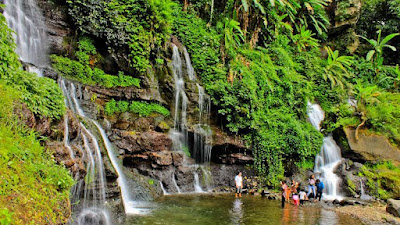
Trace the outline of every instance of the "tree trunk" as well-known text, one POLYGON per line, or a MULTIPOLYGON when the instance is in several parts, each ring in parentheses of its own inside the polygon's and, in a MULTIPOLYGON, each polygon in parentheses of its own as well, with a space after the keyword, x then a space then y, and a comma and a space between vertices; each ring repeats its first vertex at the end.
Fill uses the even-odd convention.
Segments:
POLYGON ((364 117, 363 120, 357 127, 355 133, 355 138, 357 142, 359 139, 359 134, 358 136, 359 132, 359 129, 363 126, 365 125, 366 121, 366 120, 364 117))

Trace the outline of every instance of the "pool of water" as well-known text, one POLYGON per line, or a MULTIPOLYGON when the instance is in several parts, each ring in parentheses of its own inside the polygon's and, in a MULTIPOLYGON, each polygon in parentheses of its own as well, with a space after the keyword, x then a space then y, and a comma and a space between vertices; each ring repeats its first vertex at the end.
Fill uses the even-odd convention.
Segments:
POLYGON ((299 206, 287 205, 282 209, 280 205, 280 201, 265 199, 259 196, 245 195, 241 198, 236 198, 232 195, 224 194, 210 195, 171 195, 162 197, 155 202, 157 206, 147 215, 136 216, 128 219, 126 225, 140 224, 187 225, 195 225, 216 224, 220 225, 241 224, 261 224, 265 225, 288 224, 303 224, 338 225, 363 224, 359 220, 327 210, 317 206, 299 206))

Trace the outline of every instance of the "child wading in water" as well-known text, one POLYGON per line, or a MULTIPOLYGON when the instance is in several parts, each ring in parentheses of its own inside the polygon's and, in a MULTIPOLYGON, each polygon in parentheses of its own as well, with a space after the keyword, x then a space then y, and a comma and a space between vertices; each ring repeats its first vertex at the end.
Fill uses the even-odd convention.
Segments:
POLYGON ((305 200, 307 200, 307 193, 302 189, 299 194, 300 200, 300 204, 303 205, 305 200))
POLYGON ((299 197, 297 189, 298 189, 298 183, 293 180, 292 183, 291 189, 292 197, 294 205, 299 205, 299 197))

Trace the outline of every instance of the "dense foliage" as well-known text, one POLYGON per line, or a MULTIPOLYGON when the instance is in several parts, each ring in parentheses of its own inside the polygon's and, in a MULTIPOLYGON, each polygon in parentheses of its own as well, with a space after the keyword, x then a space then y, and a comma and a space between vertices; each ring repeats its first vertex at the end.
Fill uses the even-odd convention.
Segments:
POLYGON ((96 68, 92 69, 89 65, 85 65, 79 62, 65 57, 53 55, 51 59, 53 63, 53 67, 60 75, 70 79, 78 81, 84 84, 93 85, 98 85, 103 86, 108 88, 117 87, 124 87, 133 86, 140 87, 140 79, 125 75, 121 71, 118 76, 106 74, 102 69, 96 68))
POLYGON ((63 115, 65 110, 63 98, 61 91, 53 80, 46 78, 39 78, 34 74, 22 71, 18 58, 14 51, 15 45, 11 38, 11 32, 6 25, 4 16, 0 14, 0 58, 0 163, 1 178, 0 185, 0 224, 57 224, 66 223, 70 214, 69 193, 73 181, 66 169, 57 165, 49 152, 42 147, 35 133, 24 126, 17 115, 13 114, 16 109, 24 104, 38 116, 46 116, 50 118, 59 118, 63 115))
MULTIPOLYGON (((359 20, 357 24, 357 33, 370 39, 377 39, 378 34, 377 33, 378 30, 382 30, 383 37, 392 33, 399 32, 400 28, 400 0, 364 0, 362 6, 361 15, 359 20)), ((399 52, 393 52, 389 51, 383 53, 388 62, 386 63, 394 65, 398 64, 399 52)), ((399 37, 392 41, 395 48, 400 48, 399 37)), ((362 46, 363 47, 359 49, 362 54, 366 54, 367 48, 362 46)))
MULTIPOLYGON (((145 72, 153 63, 163 64, 167 38, 172 34, 186 47, 191 56, 193 66, 207 90, 218 113, 218 120, 228 133, 241 135, 252 150, 255 157, 255 167, 261 174, 267 184, 275 185, 284 174, 294 170, 298 167, 312 168, 312 163, 322 144, 322 134, 314 129, 307 121, 307 101, 317 101, 326 112, 326 119, 323 125, 325 132, 330 132, 345 126, 352 126, 359 129, 367 128, 388 136, 395 142, 400 141, 396 128, 400 119, 397 113, 399 74, 393 67, 385 66, 385 51, 395 49, 386 45, 393 40, 383 38, 388 35, 393 39, 397 34, 389 35, 397 30, 382 30, 382 39, 372 35, 379 27, 369 27, 370 33, 362 33, 371 45, 365 44, 359 57, 342 55, 339 51, 328 47, 323 48, 320 43, 326 40, 329 21, 325 8, 330 1, 319 0, 313 1, 293 0, 287 1, 231 0, 220 2, 182 0, 180 5, 170 0, 113 0, 103 1, 83 0, 81 1, 69 1, 69 12, 82 34, 104 39, 111 48, 128 49, 131 66, 139 73, 145 72), (358 105, 353 107, 345 103, 350 95, 358 100, 358 105), (379 96, 373 93, 371 98, 367 96, 371 88, 378 92, 379 96), (376 52, 372 56, 366 52, 376 52)), ((111 101, 106 107, 109 114, 128 110, 129 103, 111 101)), ((396 15, 396 4, 394 0, 390 5, 391 13, 396 15)), ((370 1, 370 5, 377 5, 379 1, 370 1)), ((366 16, 361 20, 369 21, 366 16)), ((383 20, 394 20, 394 17, 383 20)))
POLYGON ((135 69, 138 73, 144 73, 149 68, 151 60, 158 56, 157 49, 163 46, 170 33, 170 27, 172 23, 171 7, 174 3, 170 0, 109 0, 105 1, 89 0, 74 1, 68 0, 69 8, 69 13, 74 20, 78 28, 82 33, 105 39, 106 43, 114 47, 126 47, 129 51, 129 62, 131 67, 135 69))
POLYGON ((40 78, 35 74, 27 72, 22 70, 18 55, 14 52, 15 44, 12 38, 10 29, 8 29, 4 16, 0 15, 0 47, 1 51, 0 56, 0 81, 4 81, 7 84, 12 86, 20 91, 21 95, 21 99, 34 114, 40 117, 46 117, 59 119, 65 113, 64 98, 60 89, 54 80, 47 78, 40 78))
POLYGON ((119 113, 128 112, 139 114, 140 116, 147 117, 154 113, 156 113, 165 116, 169 116, 170 114, 169 110, 162 106, 158 104, 154 103, 150 103, 134 101, 130 102, 124 101, 115 101, 113 98, 112 100, 106 103, 105 110, 105 114, 107 115, 111 115, 115 113, 119 113))

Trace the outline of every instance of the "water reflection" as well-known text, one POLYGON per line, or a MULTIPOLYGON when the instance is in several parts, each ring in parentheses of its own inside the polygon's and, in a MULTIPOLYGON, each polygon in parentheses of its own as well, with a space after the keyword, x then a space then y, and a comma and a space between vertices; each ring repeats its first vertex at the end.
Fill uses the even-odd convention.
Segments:
POLYGON ((321 215, 319 220, 319 224, 328 225, 334 225, 339 224, 339 220, 338 216, 335 212, 323 209, 321 209, 321 215))
POLYGON ((233 207, 230 211, 231 219, 231 224, 238 225, 242 223, 243 213, 242 207, 243 203, 242 200, 237 198, 233 202, 233 207))
POLYGON ((334 212, 323 209, 317 206, 306 205, 302 207, 288 204, 282 209, 280 206, 280 201, 269 200, 258 196, 245 195, 241 198, 236 198, 232 195, 227 195, 217 194, 213 195, 209 194, 201 195, 171 195, 165 196, 156 201, 157 206, 151 214, 129 219, 124 225, 140 224, 163 225, 179 225, 183 224, 188 225, 219 224, 217 225, 256 225, 260 224, 265 225, 277 225, 281 224, 288 225, 314 225, 318 224, 323 225, 335 225, 362 224, 359 220, 354 219, 348 216, 338 215, 334 212))

